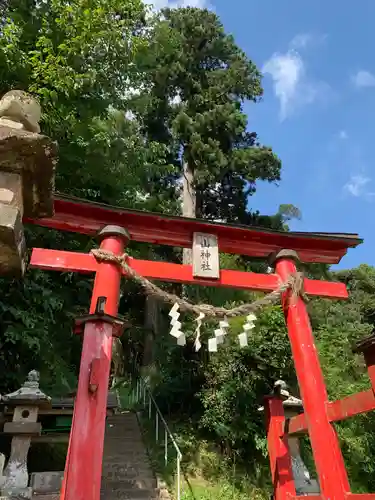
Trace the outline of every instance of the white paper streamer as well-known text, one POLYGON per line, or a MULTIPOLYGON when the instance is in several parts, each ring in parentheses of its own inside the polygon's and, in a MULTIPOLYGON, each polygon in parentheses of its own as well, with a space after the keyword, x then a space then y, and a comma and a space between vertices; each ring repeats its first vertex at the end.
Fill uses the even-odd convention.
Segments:
POLYGON ((255 314, 251 313, 246 317, 246 321, 243 327, 243 332, 240 334, 238 336, 240 347, 244 347, 248 346, 248 332, 254 328, 255 326, 254 322, 257 319, 255 314))
POLYGON ((178 303, 175 303, 171 309, 169 313, 169 316, 173 318, 176 317, 177 312, 178 314, 177 318, 179 316, 178 309, 179 311, 179 307, 178 303))
POLYGON ((180 337, 182 333, 180 329, 181 329, 182 324, 178 321, 175 321, 174 325, 173 325, 171 330, 170 331, 170 335, 171 335, 176 338, 178 338, 180 337))
POLYGON ((197 326, 195 330, 195 340, 194 344, 196 352, 197 352, 201 349, 200 334, 201 327, 203 318, 205 317, 204 313, 201 312, 195 320, 197 322, 197 326))
POLYGON ((177 339, 177 345, 181 346, 185 346, 186 344, 186 338, 184 334, 180 335, 177 339))
POLYGON ((215 338, 211 338, 209 339, 208 340, 208 351, 211 352, 217 352, 217 339, 215 338))
POLYGON ((214 332, 217 345, 219 344, 223 344, 224 342, 224 336, 225 334, 222 329, 218 328, 220 329, 216 329, 214 332))
POLYGON ((245 332, 242 333, 238 335, 239 342, 241 347, 245 347, 248 346, 248 340, 247 333, 245 332))
POLYGON ((171 309, 168 315, 172 318, 171 319, 170 323, 172 327, 169 334, 178 339, 177 343, 179 344, 177 345, 185 345, 186 343, 186 339, 184 344, 179 343, 179 340, 181 336, 185 337, 181 329, 182 324, 181 323, 178 319, 180 315, 179 311, 178 313, 179 306, 176 302, 171 309))

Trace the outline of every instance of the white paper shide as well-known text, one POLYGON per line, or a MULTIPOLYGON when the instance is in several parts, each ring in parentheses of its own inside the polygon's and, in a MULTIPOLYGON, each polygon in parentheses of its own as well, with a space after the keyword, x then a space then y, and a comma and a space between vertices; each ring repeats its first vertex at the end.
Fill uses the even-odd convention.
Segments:
POLYGON ((169 313, 170 318, 171 316, 171 320, 170 322, 171 326, 170 335, 171 335, 177 339, 177 344, 183 347, 186 343, 186 338, 184 334, 181 330, 182 325, 180 321, 178 321, 179 316, 180 318, 179 306, 176 302, 171 309, 169 313))

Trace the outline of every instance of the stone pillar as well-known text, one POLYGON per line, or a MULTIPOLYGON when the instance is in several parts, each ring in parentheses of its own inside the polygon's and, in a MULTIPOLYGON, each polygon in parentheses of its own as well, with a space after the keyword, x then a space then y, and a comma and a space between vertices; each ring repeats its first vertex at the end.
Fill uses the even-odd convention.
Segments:
MULTIPOLYGON (((4 477, 3 476, 3 472, 5 464, 5 455, 1 453, 0 454, 0 478, 4 477)), ((0 480, 0 488, 1 486, 1 478, 0 480)))
POLYGON ((1 489, 0 493, 6 498, 17 500, 32 498, 32 488, 28 487, 29 479, 27 467, 27 458, 32 436, 41 434, 41 424, 37 422, 39 408, 44 407, 50 407, 52 400, 39 389, 39 375, 35 370, 29 373, 27 380, 21 388, 13 393, 3 396, 3 400, 7 407, 14 407, 13 422, 7 422, 4 426, 4 433, 8 433, 13 435, 10 456, 0 481, 1 489))
MULTIPOLYGON (((288 443, 292 464, 292 469, 295 485, 296 495, 319 494, 320 490, 318 482, 314 479, 311 479, 309 472, 300 454, 300 447, 299 436, 288 436, 288 443)), ((282 380, 275 382, 274 391, 279 394, 283 400, 283 405, 286 419, 289 419, 303 412, 302 400, 290 395, 287 385, 282 380)))
POLYGON ((29 95, 22 91, 14 90, 5 94, 0 101, 0 273, 18 277, 22 275, 25 269, 26 259, 26 250, 22 222, 23 217, 37 218, 53 216, 53 200, 54 176, 57 154, 56 144, 49 138, 40 134, 39 122, 41 114, 39 103, 29 95))
MULTIPOLYGON (((3 475, 3 471, 5 464, 5 455, 0 452, 0 489, 1 491, 2 479, 3 475)), ((0 422, 2 426, 5 417, 4 416, 2 400, 1 394, 0 397, 0 422)))

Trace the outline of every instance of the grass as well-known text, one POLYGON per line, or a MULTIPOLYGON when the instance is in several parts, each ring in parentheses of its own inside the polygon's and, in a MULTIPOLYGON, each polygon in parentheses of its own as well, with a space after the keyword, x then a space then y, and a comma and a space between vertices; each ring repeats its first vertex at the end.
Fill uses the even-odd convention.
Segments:
MULTIPOLYGON (((265 479, 263 468, 250 476, 239 467, 235 467, 229 460, 225 460, 209 442, 197 438, 191 426, 172 425, 173 433, 183 456, 181 467, 181 500, 249 500, 265 500, 270 498, 270 493, 268 475, 265 479)), ((144 439, 148 448, 153 467, 158 476, 165 482, 173 498, 177 498, 177 481, 176 475, 177 467, 176 452, 171 442, 168 443, 168 459, 166 464, 165 455, 164 428, 160 425, 159 442, 155 442, 155 419, 149 420, 147 412, 145 412, 141 421, 143 429, 144 439)))

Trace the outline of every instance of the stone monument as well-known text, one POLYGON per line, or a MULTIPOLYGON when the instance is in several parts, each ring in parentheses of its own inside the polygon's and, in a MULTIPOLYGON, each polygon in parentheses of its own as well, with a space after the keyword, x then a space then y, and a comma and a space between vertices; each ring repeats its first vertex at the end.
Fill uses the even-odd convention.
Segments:
POLYGON ((41 117, 41 109, 39 104, 32 96, 22 91, 14 90, 5 94, 0 101, 0 273, 18 277, 24 273, 26 262, 26 249, 22 221, 23 217, 37 218, 53 216, 53 198, 55 166, 57 162, 57 145, 49 138, 40 134, 39 122, 41 117))
MULTIPOLYGON (((306 495, 311 494, 318 495, 320 491, 318 482, 310 477, 310 474, 302 458, 300 450, 300 442, 298 436, 293 435, 288 437, 288 443, 292 464, 292 469, 295 485, 297 495, 306 495)), ((283 380, 278 380, 274 385, 274 393, 279 395, 283 401, 283 405, 286 419, 289 419, 303 412, 303 407, 302 400, 291 395, 287 385, 283 380)))

